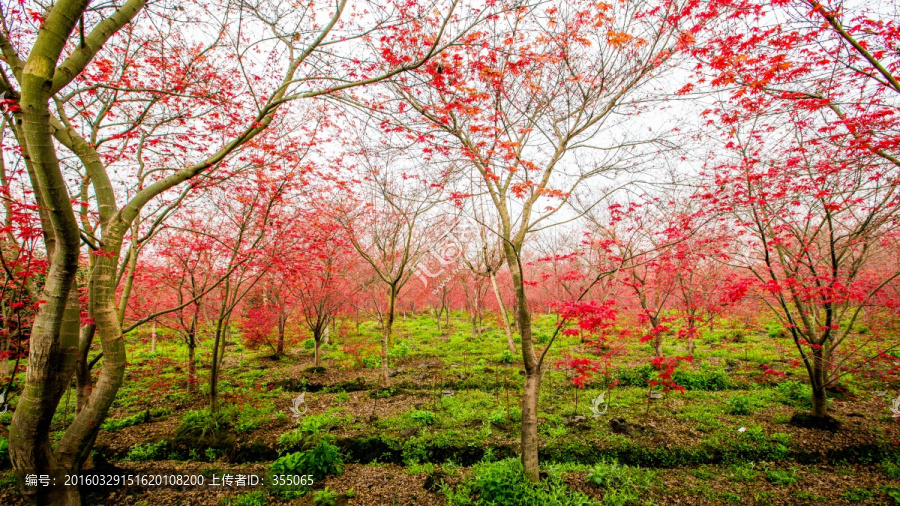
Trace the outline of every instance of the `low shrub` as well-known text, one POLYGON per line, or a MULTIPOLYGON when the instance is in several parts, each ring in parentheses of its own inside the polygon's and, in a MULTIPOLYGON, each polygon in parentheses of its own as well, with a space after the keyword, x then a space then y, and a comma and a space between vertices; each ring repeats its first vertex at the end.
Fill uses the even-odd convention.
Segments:
POLYGON ((449 505, 510 505, 579 506, 593 504, 592 500, 582 493, 569 489, 557 474, 550 472, 545 480, 539 483, 533 483, 525 479, 523 468, 519 459, 512 458, 490 463, 483 462, 474 466, 472 478, 462 482, 454 489, 445 484, 441 487, 449 505))
POLYGON ((769 482, 777 486, 786 487, 793 485, 797 482, 796 472, 792 469, 774 469, 766 472, 766 477, 769 482))
POLYGON ((301 476, 310 475, 316 480, 320 480, 329 475, 343 473, 343 461, 339 448, 328 441, 322 440, 313 448, 307 451, 290 453, 276 460, 272 465, 270 469, 271 474, 282 475, 297 475, 301 476))
POLYGON ((149 409, 122 419, 107 419, 102 425, 102 429, 108 431, 116 431, 126 427, 146 423, 150 420, 151 416, 149 409))
POLYGON ((221 503, 230 506, 266 506, 268 503, 268 498, 266 493, 262 489, 253 491, 227 498, 221 503))
POLYGON ((154 443, 138 444, 131 448, 125 460, 130 461, 141 461, 162 460, 166 455, 166 451, 168 446, 168 442, 164 440, 154 443))
POLYGON ((515 360, 515 356, 507 349, 506 349, 496 357, 495 361, 499 363, 510 364, 515 360))
POLYGON ((192 436, 201 438, 225 431, 229 429, 231 424, 231 418, 230 414, 222 412, 213 413, 207 410, 192 410, 183 415, 176 431, 176 435, 183 436, 192 436))
POLYGON ((617 372, 617 380, 621 386, 625 386, 646 387, 649 380, 656 375, 652 366, 648 364, 639 367, 629 368, 620 368, 617 372))
POLYGON ((719 391, 728 389, 730 385, 729 378, 723 369, 713 369, 707 364, 702 364, 699 371, 678 370, 674 372, 673 377, 674 382, 687 390, 704 391, 719 391))
POLYGON ((655 473, 636 467, 631 467, 614 462, 600 462, 592 467, 586 477, 587 482, 604 490, 602 504, 621 505, 640 504, 642 497, 651 486, 655 477, 655 473))
POLYGON ((430 425, 434 424, 437 420, 436 416, 433 412, 429 411, 421 410, 414 410, 410 412, 411 418, 426 425, 430 425))
POLYGON ((326 486, 326 488, 315 493, 313 499, 313 506, 336 506, 336 502, 339 494, 326 486))
POLYGON ((736 415, 745 416, 751 414, 752 411, 755 404, 754 399, 748 395, 738 395, 730 398, 727 403, 726 413, 736 415))

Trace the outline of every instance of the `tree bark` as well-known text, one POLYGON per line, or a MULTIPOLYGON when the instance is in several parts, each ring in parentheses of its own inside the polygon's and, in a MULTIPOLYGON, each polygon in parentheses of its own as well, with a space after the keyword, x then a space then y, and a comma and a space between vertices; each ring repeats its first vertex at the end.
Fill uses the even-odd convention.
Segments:
POLYGON ((382 334, 382 380, 385 386, 388 384, 388 368, 389 368, 387 351, 389 345, 392 345, 392 329, 394 321, 395 306, 397 294, 397 287, 391 284, 388 289, 388 309, 385 313, 382 334))
POLYGON ((385 315, 385 321, 383 325, 382 334, 381 352, 382 358, 381 369, 382 367, 382 380, 385 385, 387 385, 388 379, 388 354, 387 356, 388 346, 392 330, 393 320, 393 315, 389 313, 385 315))
POLYGON ((828 369, 826 361, 821 350, 814 350, 812 365, 812 375, 811 379, 813 408, 812 415, 817 418, 824 418, 828 416, 827 407, 827 393, 825 388, 828 369))
POLYGON ((196 366, 195 368, 196 342, 193 333, 189 334, 188 347, 187 372, 188 377, 187 388, 187 393, 191 394, 195 392, 196 380, 196 366))
POLYGON ((498 304, 501 319, 506 333, 508 350, 515 355, 516 352, 516 348, 512 330, 499 287, 496 281, 496 277, 493 271, 489 271, 490 278, 495 296, 498 304))
POLYGON ((320 353, 321 335, 317 332, 314 336, 314 344, 315 342, 314 351, 314 367, 320 367, 320 353))
POLYGON ((221 318, 217 323, 214 335, 211 362, 209 383, 210 411, 213 413, 217 413, 219 409, 218 391, 217 388, 218 384, 219 362, 219 352, 220 342, 223 338, 222 333, 222 323, 221 318))
POLYGON ((286 327, 285 323, 280 316, 278 326, 278 338, 276 354, 280 356, 284 354, 285 327, 286 327))
POLYGON ((507 264, 511 272, 516 299, 516 318, 521 339, 521 348, 526 376, 525 385, 522 398, 522 425, 520 450, 525 477, 532 482, 539 482, 539 467, 538 450, 539 440, 537 428, 537 415, 541 378, 540 365, 535 354, 531 322, 531 315, 526 296, 524 281, 519 269, 518 252, 511 244, 505 242, 504 247, 507 264))

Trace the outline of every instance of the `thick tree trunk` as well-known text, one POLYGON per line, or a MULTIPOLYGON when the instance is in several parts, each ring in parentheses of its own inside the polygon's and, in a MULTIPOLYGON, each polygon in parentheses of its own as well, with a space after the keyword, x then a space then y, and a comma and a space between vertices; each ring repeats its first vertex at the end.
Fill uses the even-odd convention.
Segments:
POLYGON ((285 324, 281 321, 279 321, 278 328, 278 337, 276 353, 279 356, 284 354, 285 330, 285 324))
POLYGON ((811 384, 812 388, 812 399, 813 403, 812 416, 819 418, 824 418, 828 416, 827 407, 827 395, 825 387, 826 383, 828 368, 827 362, 823 357, 822 350, 815 350, 813 355, 811 384))
POLYGON ((522 424, 521 447, 521 457, 526 477, 533 482, 537 482, 539 478, 538 446, 539 442, 537 424, 537 417, 541 375, 540 370, 527 372, 522 401, 522 424))
POLYGON ((321 336, 315 334, 314 339, 315 344, 314 351, 314 367, 320 367, 320 352, 321 336))
POLYGON ((57 479, 55 487, 23 487, 23 494, 28 501, 35 504, 58 504, 75 505, 79 504, 77 491, 72 498, 65 489, 63 475, 75 470, 53 453, 49 439, 49 430, 56 407, 69 380, 73 375, 76 359, 78 340, 79 309, 77 292, 74 288, 67 291, 68 302, 61 320, 56 323, 58 339, 53 339, 45 334, 37 320, 34 325, 31 342, 25 389, 20 398, 10 428, 9 440, 10 458, 14 469, 21 474, 46 474, 57 479), (40 331, 45 339, 37 340, 36 331, 40 331))

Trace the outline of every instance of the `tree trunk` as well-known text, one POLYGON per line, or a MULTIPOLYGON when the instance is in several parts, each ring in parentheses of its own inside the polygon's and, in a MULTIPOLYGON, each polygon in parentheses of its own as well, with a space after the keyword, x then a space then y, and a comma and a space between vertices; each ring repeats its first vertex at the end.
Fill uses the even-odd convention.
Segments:
POLYGON ((811 383, 812 389, 812 397, 813 403, 812 416, 819 418, 824 418, 828 416, 827 409, 827 394, 825 388, 828 368, 827 363, 823 356, 822 350, 814 350, 813 354, 811 383))
POLYGON ((496 281, 496 277, 493 271, 490 271, 490 278, 499 309, 500 314, 500 318, 503 323, 504 329, 506 333, 508 350, 515 355, 516 351, 516 348, 512 330, 499 287, 496 281))
POLYGON ((524 281, 519 270, 518 252, 508 241, 504 246, 507 263, 511 273, 516 299, 516 318, 521 339, 521 346, 526 379, 522 399, 522 424, 520 453, 526 479, 535 482, 539 482, 539 473, 537 415, 541 378, 540 364, 535 354, 531 322, 531 316, 526 296, 524 281))
POLYGON ((693 358, 694 354, 695 344, 695 340, 693 337, 689 338, 688 339, 688 356, 693 358))
POLYGON ((187 391, 190 395, 195 392, 196 378, 195 357, 196 351, 196 343, 194 335, 191 333, 188 340, 188 349, 187 370, 188 376, 187 391))
POLYGON ((541 378, 541 370, 535 370, 527 373, 522 400, 522 425, 521 448, 521 456, 526 478, 536 483, 539 479, 538 442, 537 416, 541 378))
POLYGON ((384 384, 387 385, 388 379, 388 357, 387 352, 388 348, 388 344, 390 337, 392 325, 392 318, 387 317, 387 321, 384 323, 382 331, 381 356, 382 379, 384 384))
POLYGON ((284 354, 285 330, 286 326, 280 318, 278 325, 278 337, 276 353, 279 356, 284 354))
POLYGON ((76 415, 81 412, 88 399, 92 385, 91 371, 92 365, 88 360, 88 354, 96 329, 95 324, 88 324, 81 328, 81 335, 79 343, 79 356, 76 363, 75 379, 76 399, 75 411, 76 415))
POLYGON ((157 347, 157 331, 156 322, 154 322, 152 326, 151 333, 151 351, 152 353, 156 353, 157 347))
MULTIPOLYGON (((6 357, 11 348, 12 341, 12 337, 8 323, 9 321, 9 308, 6 306, 5 301, 0 301, 0 306, 2 306, 3 322, 3 331, 4 341, 3 345, 4 357, 6 357)), ((3 359, 2 373, 0 372, 4 378, 10 376, 11 367, 10 362, 7 358, 3 359)), ((0 167, 2 167, 2 161, 0 161, 0 167)))
MULTIPOLYGON (((125 276, 125 282, 120 297, 120 301, 118 311, 118 319, 121 324, 124 320, 125 314, 132 289, 135 277, 138 253, 133 243, 132 244, 129 249, 128 264, 126 268, 127 272, 125 276)), ((138 236, 135 232, 135 238, 138 236)))
POLYGON ((211 360, 209 383, 210 409, 211 413, 217 413, 219 409, 218 394, 217 388, 218 384, 219 362, 219 351, 220 343, 223 339, 222 324, 221 318, 217 323, 214 336, 211 360))
POLYGON ((320 352, 321 336, 317 333, 314 337, 315 346, 314 349, 314 367, 320 367, 320 352))
POLYGON ((10 459, 14 469, 22 476, 26 474, 46 474, 56 479, 54 487, 23 487, 23 494, 29 502, 37 504, 57 504, 76 505, 80 503, 77 491, 73 495, 63 486, 65 473, 78 471, 54 454, 49 438, 49 430, 55 410, 75 367, 78 341, 79 307, 77 290, 73 287, 67 291, 66 307, 58 326, 58 339, 49 340, 46 333, 44 342, 36 340, 36 331, 45 332, 36 320, 29 352, 29 360, 26 372, 26 385, 13 416, 9 437, 10 459))

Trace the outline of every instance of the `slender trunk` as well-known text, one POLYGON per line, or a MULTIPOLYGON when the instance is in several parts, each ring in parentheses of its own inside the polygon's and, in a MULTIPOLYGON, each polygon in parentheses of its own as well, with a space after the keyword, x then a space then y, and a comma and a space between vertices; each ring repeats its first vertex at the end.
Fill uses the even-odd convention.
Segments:
POLYGON ((661 333, 655 336, 654 341, 654 351, 655 357, 659 358, 663 356, 662 346, 663 338, 661 333))
POLYGON ((693 337, 689 337, 691 338, 688 338, 688 356, 690 357, 694 357, 695 340, 693 337))
POLYGON ((533 482, 539 482, 539 466, 538 451, 539 439, 537 427, 537 414, 541 381, 540 365, 535 354, 531 322, 531 315, 526 296, 524 281, 519 269, 518 252, 507 242, 504 247, 507 264, 511 272, 516 301, 516 318, 521 339, 521 347, 525 377, 525 385, 522 398, 522 423, 520 451, 525 477, 533 482))
POLYGON ((152 353, 156 353, 157 345, 157 331, 156 322, 154 322, 151 329, 151 351, 152 353))
POLYGON ((490 270, 490 278, 499 309, 500 314, 500 318, 503 324, 506 333, 508 350, 512 353, 516 353, 516 348, 512 329, 509 320, 496 279, 494 272, 490 270))
MULTIPOLYGON (((8 357, 2 360, 3 363, 2 372, 0 372, 4 378, 9 377, 11 369, 10 362, 8 354, 11 348, 12 337, 8 323, 9 321, 9 309, 5 303, 5 301, 0 301, 0 305, 2 305, 4 346, 4 357, 8 357)), ((0 167, 2 167, 2 161, 0 161, 0 167)))
POLYGON ((222 319, 218 320, 214 334, 209 381, 210 411, 213 413, 217 413, 219 409, 219 405, 217 393, 219 365, 219 349, 222 338, 222 319))
POLYGON ((75 414, 80 413, 88 399, 92 385, 91 373, 92 365, 88 360, 88 354, 94 335, 96 328, 95 324, 88 324, 81 328, 81 335, 79 345, 79 355, 77 359, 75 375, 76 391, 76 399, 75 414))
POLYGON ((195 392, 196 376, 195 362, 196 346, 195 336, 191 333, 188 339, 188 349, 187 370, 188 376, 187 391, 190 395, 195 392))
POLYGON ((382 359, 382 380, 386 386, 388 379, 388 367, 389 369, 387 350, 388 352, 388 344, 391 338, 393 319, 393 314, 388 313, 382 329, 382 345, 381 349, 382 359))
MULTIPOLYGON (((138 253, 133 243, 130 248, 128 260, 127 272, 125 277, 125 281, 120 298, 118 313, 118 319, 121 325, 124 320, 125 314, 132 289, 134 281, 138 253)), ((138 236, 135 233, 135 238, 138 236)))

